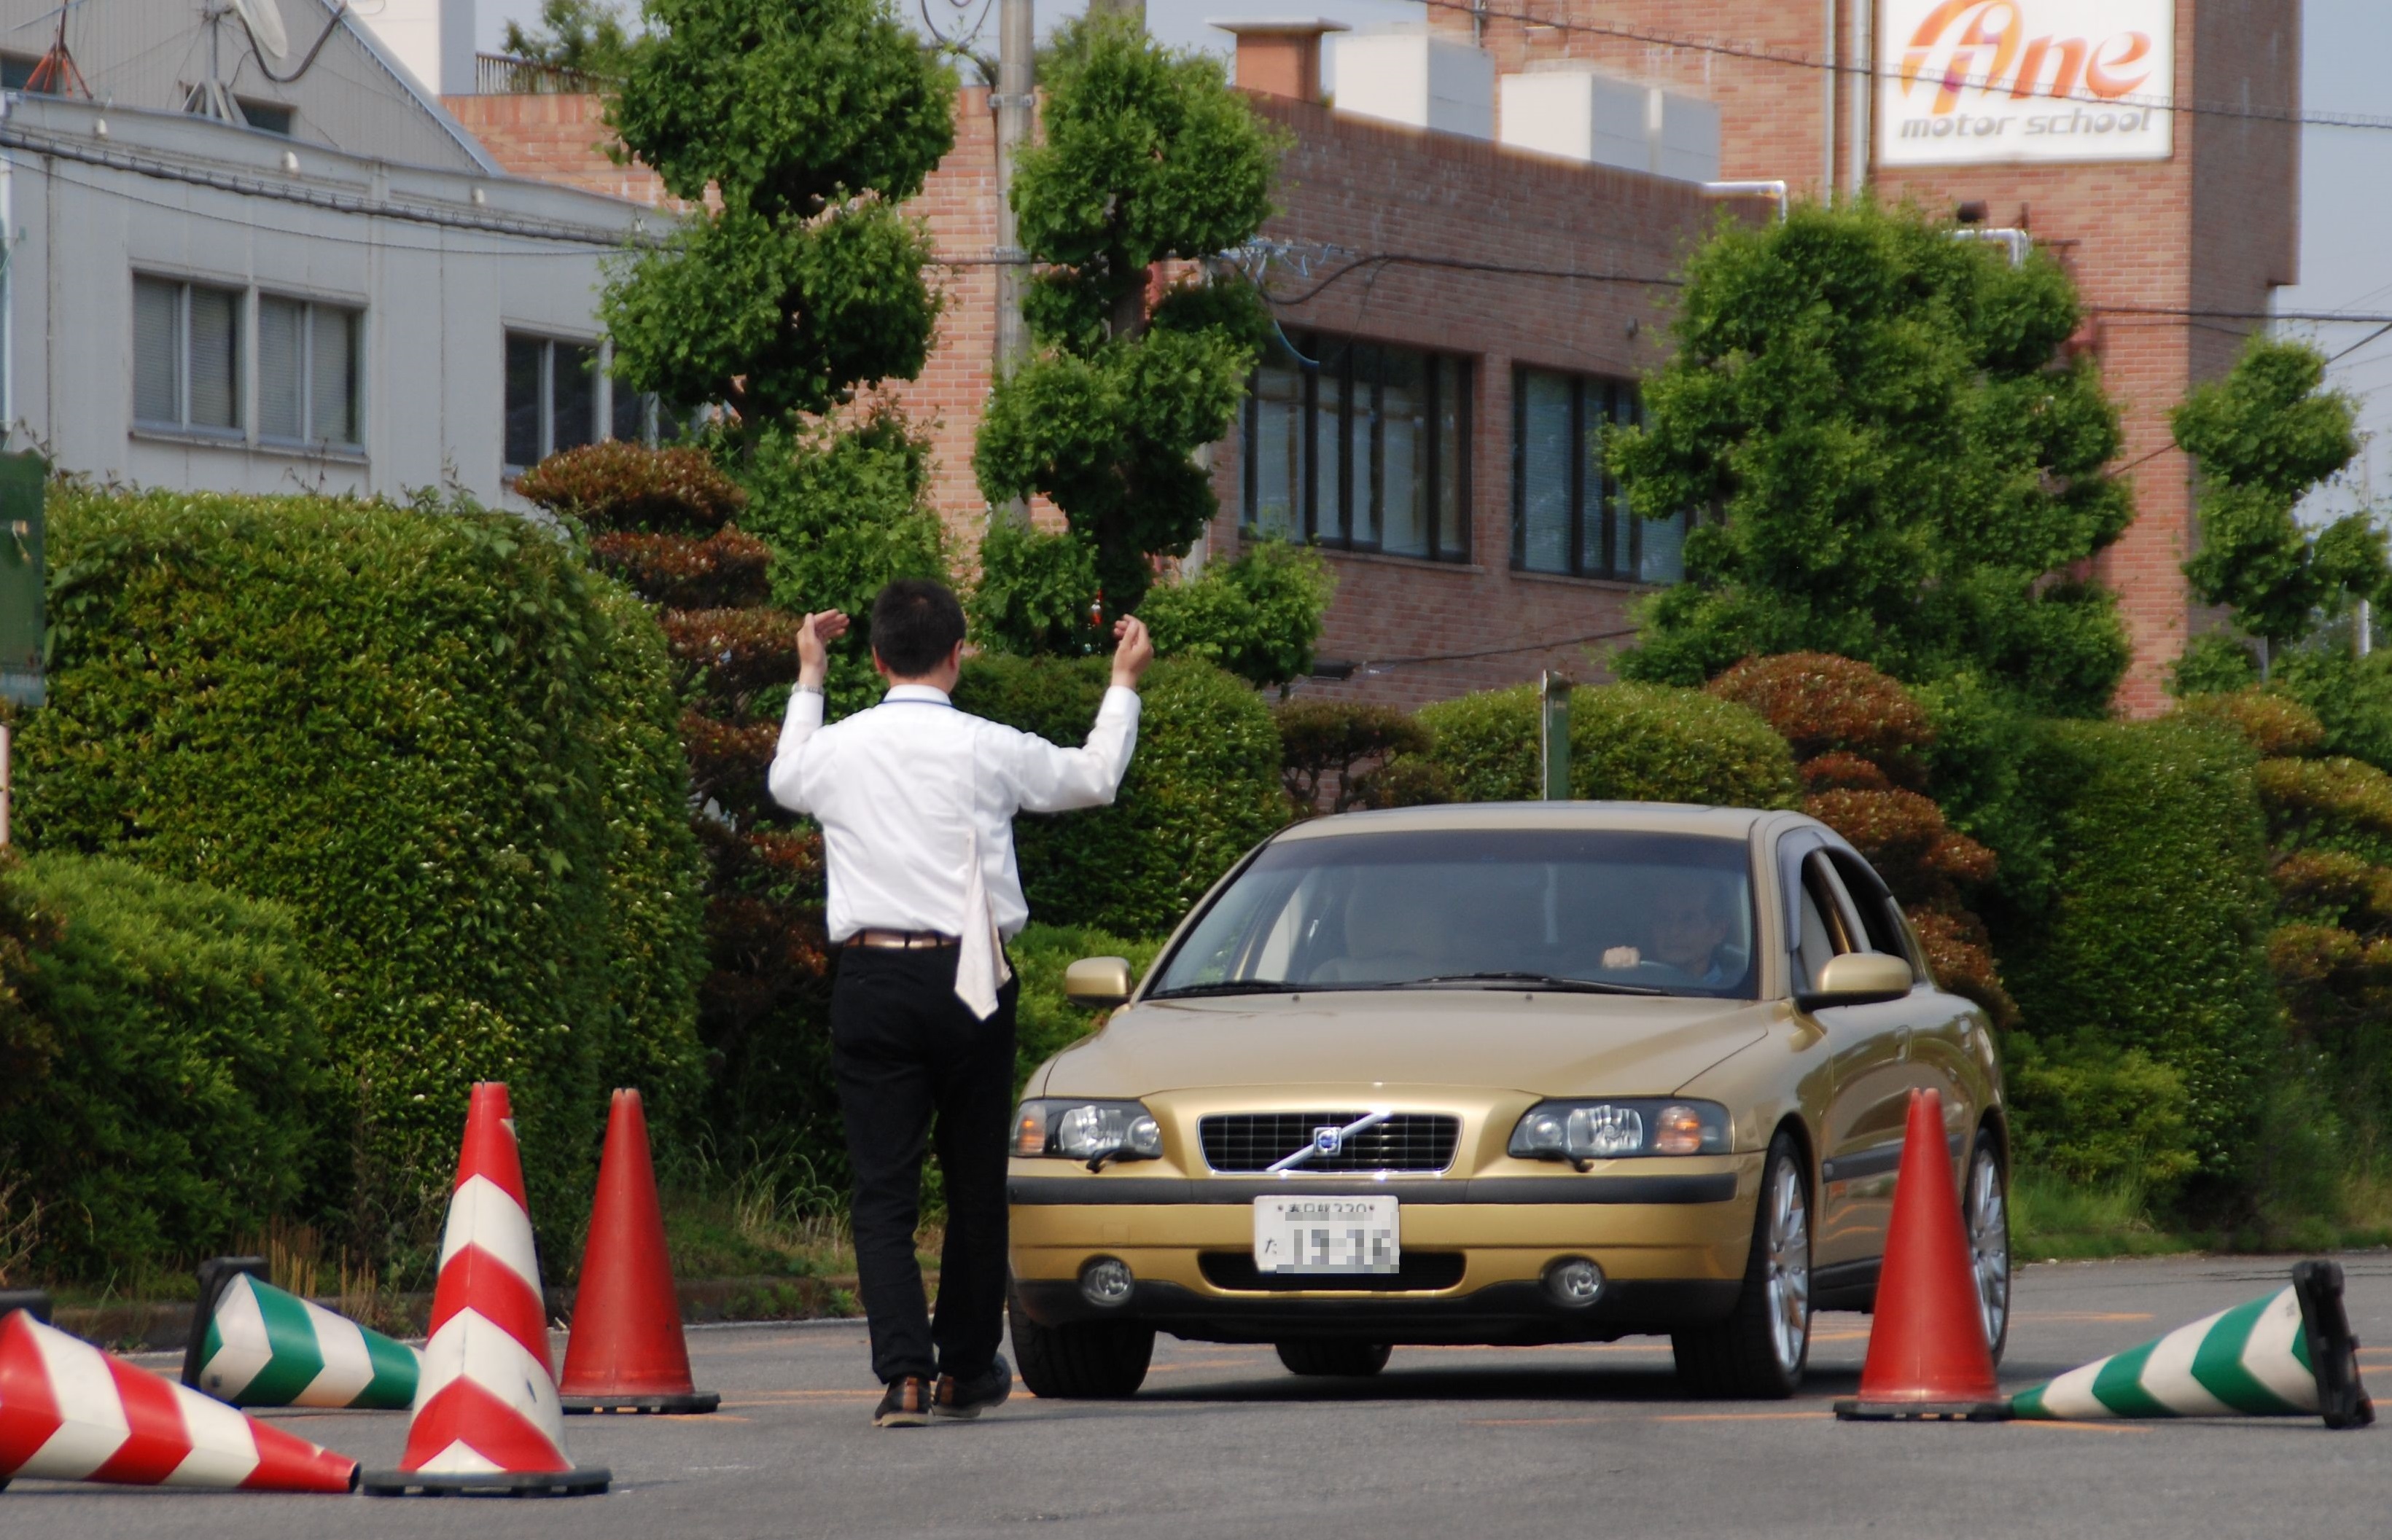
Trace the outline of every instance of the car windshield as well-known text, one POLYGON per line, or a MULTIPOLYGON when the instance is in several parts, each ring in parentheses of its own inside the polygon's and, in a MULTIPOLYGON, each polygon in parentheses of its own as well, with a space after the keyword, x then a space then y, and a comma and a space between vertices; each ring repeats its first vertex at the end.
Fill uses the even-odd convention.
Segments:
POLYGON ((1267 848, 1207 909, 1170 957, 1150 996, 1278 992, 1297 989, 1553 989, 1754 999, 1752 895, 1746 846, 1736 839, 1621 831, 1506 830, 1375 831, 1279 841, 1267 848))

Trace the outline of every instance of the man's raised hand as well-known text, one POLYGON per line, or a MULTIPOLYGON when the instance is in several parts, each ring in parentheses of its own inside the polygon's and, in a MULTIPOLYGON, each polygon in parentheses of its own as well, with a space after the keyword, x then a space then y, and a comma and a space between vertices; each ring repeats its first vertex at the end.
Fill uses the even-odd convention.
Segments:
POLYGON ((1135 616, 1125 616, 1117 621, 1113 628, 1117 645, 1112 664, 1111 683, 1117 687, 1137 689, 1143 674, 1155 656, 1153 644, 1146 625, 1135 616))
POLYGON ((826 679, 829 644, 844 635, 850 628, 849 618, 844 613, 835 610, 807 614, 799 627, 798 641, 800 666, 798 683, 800 688, 821 690, 826 679))

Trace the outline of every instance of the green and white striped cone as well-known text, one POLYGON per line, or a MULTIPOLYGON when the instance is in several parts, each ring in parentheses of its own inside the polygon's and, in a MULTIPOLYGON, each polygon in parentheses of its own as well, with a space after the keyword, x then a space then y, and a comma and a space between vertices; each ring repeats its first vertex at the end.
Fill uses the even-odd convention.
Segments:
POLYGON ((224 1282, 197 1348, 195 1373, 186 1381, 205 1393, 237 1407, 294 1406, 402 1410, 411 1407, 422 1365, 419 1351, 240 1271, 224 1282))
POLYGON ((2334 1263, 2304 1262, 2295 1268, 2295 1286, 2192 1323, 2139 1346, 2081 1367, 2012 1397, 2012 1417, 2034 1421, 2248 1416, 2323 1416, 2333 1427, 2358 1426, 2372 1420, 2372 1408, 2356 1377, 2356 1351, 2341 1306, 2341 1273, 2334 1263))

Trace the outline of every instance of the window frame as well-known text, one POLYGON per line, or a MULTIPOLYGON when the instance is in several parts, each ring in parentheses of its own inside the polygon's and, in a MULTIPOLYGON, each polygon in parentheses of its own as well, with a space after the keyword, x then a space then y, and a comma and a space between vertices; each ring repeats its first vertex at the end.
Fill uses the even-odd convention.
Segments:
MULTIPOLYGON (((1642 422, 1642 396, 1635 382, 1619 377, 1548 368, 1515 360, 1512 373, 1512 571, 1540 576, 1630 583, 1647 588, 1668 585, 1643 576, 1646 525, 1665 522, 1639 517, 1628 509, 1617 480, 1606 464, 1599 477, 1589 475, 1589 430, 1598 419, 1606 427, 1642 422), (1568 559, 1566 570, 1529 565, 1528 551, 1528 382, 1531 374, 1566 382, 1570 395, 1568 479, 1568 559), (1599 539, 1605 561, 1590 563, 1587 548, 1591 532, 1599 539), (1595 504, 1590 518, 1590 482, 1595 504)), ((1693 532, 1696 518, 1691 510, 1681 515, 1682 534, 1693 532)))
POLYGON ((254 412, 256 444, 262 447, 364 455, 368 416, 367 313, 363 305, 261 286, 254 291, 252 306, 251 387, 259 396, 254 412), (262 322, 266 304, 269 300, 300 305, 302 314, 299 340, 299 398, 303 433, 298 438, 265 432, 262 322), (329 438, 315 432, 315 330, 318 312, 332 312, 347 317, 353 329, 350 353, 352 378, 351 408, 358 436, 352 439, 329 438))
POLYGON ((135 433, 192 438, 247 446, 252 441, 254 347, 252 333, 256 310, 254 287, 136 267, 132 269, 127 317, 133 317, 133 367, 127 378, 132 391, 129 421, 135 433), (234 422, 225 425, 195 422, 192 411, 191 345, 192 297, 195 290, 228 296, 235 306, 230 335, 233 349, 231 403, 234 422), (140 407, 141 366, 138 332, 139 291, 144 284, 157 284, 174 291, 172 360, 176 419, 171 421, 142 416, 140 407))
MULTIPOLYGON (((589 348, 595 354, 591 434, 584 446, 620 439, 615 429, 618 383, 611 374, 612 346, 607 339, 573 336, 532 328, 502 325, 500 354, 500 465, 502 480, 513 481, 555 453, 555 372, 558 347, 589 348), (507 458, 505 421, 510 409, 506 396, 506 353, 518 341, 538 344, 540 350, 538 419, 541 454, 530 464, 520 464, 507 458)), ((637 441, 652 447, 659 444, 665 410, 661 398, 652 392, 635 393, 641 403, 641 435, 637 441)))
POLYGON ((1286 335, 1285 346, 1251 374, 1241 407, 1240 533, 1247 540, 1265 536, 1257 521, 1260 495, 1260 371, 1265 364, 1292 365, 1298 378, 1294 537, 1327 550, 1382 554, 1404 560, 1459 566, 1472 562, 1473 444, 1476 398, 1474 355, 1339 333, 1305 331, 1286 335), (1428 488, 1424 551, 1386 550, 1384 385, 1374 367, 1365 381, 1357 382, 1358 361, 1365 352, 1410 354, 1425 363, 1423 419, 1427 425, 1417 476, 1428 488), (1354 444, 1358 425, 1370 466, 1358 466, 1344 453, 1336 459, 1334 518, 1321 517, 1321 455, 1342 441, 1354 444), (1452 480, 1454 509, 1449 511, 1441 500, 1446 483, 1444 416, 1448 388, 1457 397, 1454 442, 1459 463, 1452 480), (1367 415, 1357 421, 1357 389, 1371 393, 1367 415), (1445 543, 1449 522, 1460 537, 1457 548, 1445 543), (1336 394, 1324 408, 1324 379, 1336 394), (1367 522, 1371 534, 1357 538, 1357 524, 1367 522), (1359 508, 1358 499, 1375 497, 1376 508, 1359 508))

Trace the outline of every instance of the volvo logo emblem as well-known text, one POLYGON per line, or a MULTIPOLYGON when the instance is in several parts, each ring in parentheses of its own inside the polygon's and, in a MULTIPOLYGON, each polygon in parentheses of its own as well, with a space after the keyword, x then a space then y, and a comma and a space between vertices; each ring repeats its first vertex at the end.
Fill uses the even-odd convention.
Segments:
POLYGON ((1339 1126, 1322 1126, 1314 1129, 1312 1136, 1312 1151, 1318 1155, 1333 1157, 1341 1153, 1345 1131, 1339 1126))

